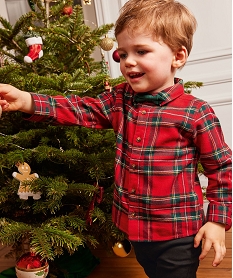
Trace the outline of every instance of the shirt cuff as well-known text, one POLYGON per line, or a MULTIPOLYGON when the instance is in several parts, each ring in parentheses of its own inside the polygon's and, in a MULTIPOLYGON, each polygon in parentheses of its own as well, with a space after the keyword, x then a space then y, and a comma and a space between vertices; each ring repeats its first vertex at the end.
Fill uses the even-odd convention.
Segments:
POLYGON ((228 206, 214 203, 209 202, 208 210, 206 219, 207 223, 208 221, 213 222, 220 223, 225 225, 225 229, 226 231, 230 229, 232 225, 232 222, 231 205, 228 206))

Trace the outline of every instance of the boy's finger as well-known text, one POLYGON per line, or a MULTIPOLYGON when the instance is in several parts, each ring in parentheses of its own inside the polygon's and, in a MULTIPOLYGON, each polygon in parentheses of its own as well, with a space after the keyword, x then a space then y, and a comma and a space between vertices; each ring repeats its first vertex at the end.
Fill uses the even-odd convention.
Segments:
POLYGON ((224 246, 216 245, 218 246, 214 246, 215 254, 215 255, 212 265, 215 267, 217 267, 222 261, 226 253, 226 249, 224 244, 224 246))
POLYGON ((206 256, 210 250, 212 246, 212 242, 208 240, 205 240, 203 245, 202 252, 199 257, 199 260, 203 260, 206 256))
POLYGON ((0 101, 0 106, 2 111, 7 111, 7 110, 9 107, 9 103, 5 101, 3 102, 4 101, 0 101))
POLYGON ((201 241, 203 237, 203 233, 201 232, 201 228, 196 235, 194 239, 194 247, 197 248, 199 246, 201 241))

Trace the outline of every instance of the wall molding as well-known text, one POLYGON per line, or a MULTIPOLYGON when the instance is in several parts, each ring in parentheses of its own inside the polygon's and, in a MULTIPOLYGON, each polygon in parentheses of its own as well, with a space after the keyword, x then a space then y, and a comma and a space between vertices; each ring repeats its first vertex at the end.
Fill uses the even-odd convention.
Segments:
POLYGON ((214 97, 216 98, 212 98, 208 100, 206 98, 206 102, 207 100, 208 102, 212 107, 221 106, 232 105, 232 98, 230 97, 224 97, 218 98, 220 97, 214 97))
POLYGON ((232 82, 232 78, 217 78, 219 79, 214 79, 209 81, 205 81, 203 82, 203 86, 208 86, 217 85, 221 84, 230 83, 232 82))
POLYGON ((230 105, 232 104, 232 95, 231 91, 232 85, 232 71, 231 67, 232 55, 232 49, 229 47, 225 47, 227 48, 216 49, 200 52, 190 56, 185 66, 183 74, 183 78, 185 81, 192 80, 203 82, 203 86, 195 92, 195 95, 200 98, 205 99, 212 107, 230 105))
POLYGON ((195 75, 195 79, 199 81, 203 82, 203 86, 208 86, 222 84, 227 83, 231 83, 232 81, 232 74, 231 70, 222 71, 218 72, 213 72, 210 68, 208 73, 204 73, 200 71, 199 74, 195 75))
POLYGON ((232 49, 230 48, 227 48, 223 49, 215 49, 208 51, 203 52, 194 54, 194 55, 191 54, 186 64, 186 66, 203 63, 210 62, 215 62, 219 60, 232 59, 232 49))
POLYGON ((215 106, 219 106, 232 105, 232 101, 231 88, 226 88, 226 90, 221 89, 221 85, 219 86, 219 90, 216 90, 216 86, 215 85, 211 88, 205 88, 208 86, 203 85, 202 87, 196 90, 193 90, 192 94, 198 98, 202 99, 208 102, 210 105, 215 106))

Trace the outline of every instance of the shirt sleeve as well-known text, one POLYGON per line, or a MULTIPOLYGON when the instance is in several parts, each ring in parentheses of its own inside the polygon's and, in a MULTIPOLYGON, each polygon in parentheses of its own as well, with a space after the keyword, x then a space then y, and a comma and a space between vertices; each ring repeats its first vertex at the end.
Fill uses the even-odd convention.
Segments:
POLYGON ((232 166, 231 151, 227 144, 225 143, 223 134, 220 123, 213 110, 206 102, 200 109, 196 119, 196 131, 194 136, 194 140, 200 153, 200 161, 204 169, 204 173, 208 178, 208 185, 206 194, 209 204, 207 215, 207 221, 215 222, 225 224, 226 230, 230 229, 231 225, 232 197, 232 166))
POLYGON ((50 96, 41 94, 31 93, 34 102, 35 108, 35 112, 32 116, 27 115, 27 120, 38 122, 47 122, 53 125, 78 125, 90 128, 111 128, 110 113, 106 113, 105 106, 112 107, 110 104, 113 100, 112 94, 108 93, 103 93, 101 99, 104 99, 104 103, 99 97, 95 98, 85 97, 81 98, 75 95, 66 96, 50 96))

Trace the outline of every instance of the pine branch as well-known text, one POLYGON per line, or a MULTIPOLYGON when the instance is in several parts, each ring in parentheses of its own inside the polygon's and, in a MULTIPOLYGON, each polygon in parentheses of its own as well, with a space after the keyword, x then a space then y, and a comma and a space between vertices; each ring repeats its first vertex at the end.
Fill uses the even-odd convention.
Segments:
POLYGON ((53 260, 54 259, 56 255, 60 255, 63 248, 67 250, 70 252, 74 251, 78 249, 78 246, 83 245, 83 241, 78 237, 74 235, 73 235, 67 230, 63 231, 56 228, 48 225, 45 225, 41 227, 43 229, 35 229, 31 231, 32 238, 30 244, 31 248, 33 248, 37 254, 39 254, 44 258, 51 260, 53 260))
POLYGON ((203 84, 202 82, 191 81, 187 81, 189 82, 184 83, 184 86, 185 92, 190 94, 191 93, 193 89, 199 88, 204 85, 203 84))

